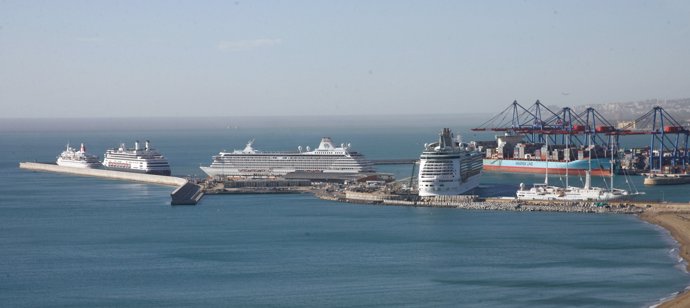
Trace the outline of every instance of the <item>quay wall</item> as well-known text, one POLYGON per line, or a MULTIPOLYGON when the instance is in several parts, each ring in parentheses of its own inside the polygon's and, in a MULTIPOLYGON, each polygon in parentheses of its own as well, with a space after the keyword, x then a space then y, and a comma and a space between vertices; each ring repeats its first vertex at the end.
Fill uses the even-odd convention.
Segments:
POLYGON ((172 186, 181 186, 187 183, 186 179, 176 177, 156 175, 140 173, 125 172, 112 170, 95 169, 68 167, 42 163, 26 162, 21 162, 18 166, 22 169, 37 171, 42 171, 64 173, 87 176, 91 176, 112 179, 125 180, 172 186))
POLYGON ((393 195, 386 194, 382 194, 362 192, 346 191, 345 194, 345 198, 349 200, 358 200, 368 202, 383 202, 385 198, 386 199, 391 199, 393 195))
POLYGON ((690 176, 686 175, 657 175, 652 177, 645 177, 644 181, 644 185, 673 185, 686 184, 690 183, 690 176))

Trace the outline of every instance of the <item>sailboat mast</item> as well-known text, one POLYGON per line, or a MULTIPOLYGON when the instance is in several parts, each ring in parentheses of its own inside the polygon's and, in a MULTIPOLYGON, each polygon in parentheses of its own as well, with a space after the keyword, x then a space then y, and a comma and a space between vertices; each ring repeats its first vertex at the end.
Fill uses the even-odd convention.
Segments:
POLYGON ((591 171, 591 132, 590 132, 587 137, 588 141, 588 170, 591 171))
POLYGON ((589 190, 591 187, 591 133, 590 131, 587 135, 588 143, 588 169, 586 172, 585 186, 584 189, 589 190))
POLYGON ((548 185, 548 164, 549 160, 548 151, 548 136, 546 136, 546 153, 547 151, 546 159, 546 163, 545 180, 545 184, 548 185))
MULTIPOLYGON (((565 151, 568 151, 568 154, 566 162, 565 181, 565 188, 567 189, 569 185, 568 174, 569 169, 568 168, 569 163, 570 159, 570 135, 569 133, 566 139, 566 147, 565 151)), ((565 152, 564 154, 564 158, 566 158, 565 156, 565 152)))
POLYGON ((614 190, 614 181, 613 183, 614 177, 614 147, 612 135, 609 135, 609 143, 611 148, 610 167, 610 180, 611 182, 610 187, 612 193, 614 190))

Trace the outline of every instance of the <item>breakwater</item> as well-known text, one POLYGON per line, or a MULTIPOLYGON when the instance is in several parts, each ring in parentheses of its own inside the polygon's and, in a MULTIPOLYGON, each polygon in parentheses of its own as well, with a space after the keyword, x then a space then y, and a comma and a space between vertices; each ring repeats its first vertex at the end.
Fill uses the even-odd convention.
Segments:
POLYGON ((189 183, 186 179, 177 177, 127 172, 111 170, 82 168, 59 166, 54 164, 30 162, 20 162, 19 168, 34 171, 64 173, 85 176, 90 176, 102 178, 140 182, 179 187, 171 193, 171 205, 196 204, 203 196, 203 192, 200 185, 189 183))

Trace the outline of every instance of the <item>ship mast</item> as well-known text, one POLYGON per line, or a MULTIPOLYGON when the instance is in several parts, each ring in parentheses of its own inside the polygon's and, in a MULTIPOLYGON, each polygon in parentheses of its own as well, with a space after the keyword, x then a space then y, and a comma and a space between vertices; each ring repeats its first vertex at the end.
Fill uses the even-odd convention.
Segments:
POLYGON ((610 179, 611 183, 610 186, 610 190, 613 194, 614 188, 614 147, 612 135, 609 135, 609 143, 611 148, 610 167, 610 179))
MULTIPOLYGON (((570 135, 569 133, 566 139, 566 146, 565 151, 568 151, 568 156, 566 162, 566 166, 565 177, 566 175, 565 182, 565 187, 567 191, 569 185, 568 174, 569 169, 568 168, 569 163, 570 159, 570 145, 569 147, 570 141, 570 135)), ((564 159, 565 157, 565 152, 564 154, 564 159)))
POLYGON ((585 186, 584 189, 589 190, 591 187, 591 132, 587 134, 588 146, 588 169, 586 172, 585 186))
POLYGON ((546 138, 546 151, 547 153, 546 158, 546 164, 545 181, 545 185, 548 185, 548 164, 549 160, 548 151, 548 135, 546 138))

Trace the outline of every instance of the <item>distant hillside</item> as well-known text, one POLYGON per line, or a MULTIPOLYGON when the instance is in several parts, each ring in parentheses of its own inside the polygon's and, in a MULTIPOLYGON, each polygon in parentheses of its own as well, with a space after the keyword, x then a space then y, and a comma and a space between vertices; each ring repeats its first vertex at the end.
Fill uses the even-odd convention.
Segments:
POLYGON ((619 121, 627 121, 634 120, 647 113, 655 106, 660 106, 674 118, 682 124, 686 124, 690 119, 690 98, 682 98, 684 99, 662 100, 649 100, 634 102, 619 102, 599 104, 591 104, 572 107, 575 111, 580 112, 589 107, 593 107, 607 119, 614 124, 619 121))

